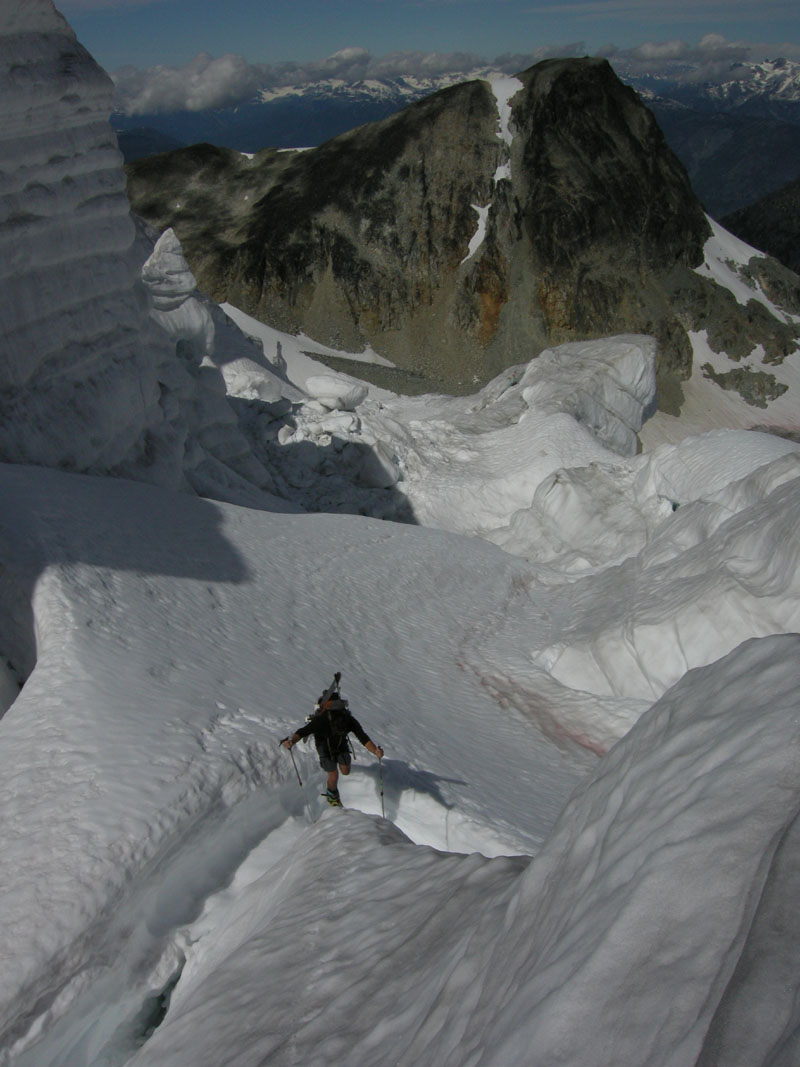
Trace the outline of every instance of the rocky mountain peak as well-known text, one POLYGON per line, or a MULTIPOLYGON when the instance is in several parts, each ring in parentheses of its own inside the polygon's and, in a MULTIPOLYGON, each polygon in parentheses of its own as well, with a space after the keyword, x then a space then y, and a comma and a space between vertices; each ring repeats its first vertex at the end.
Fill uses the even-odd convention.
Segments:
POLYGON ((673 264, 695 267, 700 263, 707 229, 700 207, 690 189, 683 168, 669 150, 655 120, 631 89, 621 83, 606 60, 547 60, 521 76, 527 88, 514 111, 522 149, 518 185, 526 190, 525 213, 531 242, 542 264, 555 270, 580 260, 588 246, 616 246, 615 255, 640 268, 661 270, 673 264))
POLYGON ((682 166, 668 147, 653 115, 603 59, 560 59, 541 62, 513 79, 475 80, 440 91, 386 119, 355 129, 312 150, 292 153, 262 152, 253 158, 197 147, 138 162, 128 168, 132 206, 157 227, 174 226, 200 287, 280 329, 305 332, 324 344, 353 351, 370 345, 410 376, 395 386, 463 392, 554 344, 624 332, 650 333, 659 340, 659 373, 684 377, 690 373, 692 356, 688 334, 700 305, 706 322, 714 315, 715 292, 693 270, 701 264, 710 227, 682 166))

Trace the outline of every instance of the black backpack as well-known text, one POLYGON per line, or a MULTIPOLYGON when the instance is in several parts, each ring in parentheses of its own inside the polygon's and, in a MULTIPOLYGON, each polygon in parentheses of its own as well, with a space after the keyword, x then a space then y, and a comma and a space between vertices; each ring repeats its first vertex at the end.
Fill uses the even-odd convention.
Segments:
POLYGON ((338 693, 329 698, 324 708, 319 706, 315 711, 315 715, 322 715, 326 717, 329 728, 330 747, 333 754, 343 751, 348 747, 349 708, 347 701, 341 698, 338 693))

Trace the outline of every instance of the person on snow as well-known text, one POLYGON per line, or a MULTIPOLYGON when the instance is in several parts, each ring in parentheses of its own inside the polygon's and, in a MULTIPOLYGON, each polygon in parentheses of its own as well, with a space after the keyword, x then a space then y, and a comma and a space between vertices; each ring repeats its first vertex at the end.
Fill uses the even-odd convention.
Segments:
POLYGON ((327 791, 325 795, 331 805, 341 806, 338 785, 339 772, 346 776, 350 773, 351 758, 348 736, 351 731, 366 749, 381 760, 384 754, 383 749, 373 743, 357 720, 350 712, 346 702, 341 699, 338 690, 329 690, 320 697, 314 712, 306 724, 281 742, 289 750, 302 739, 313 735, 321 768, 327 772, 327 791))

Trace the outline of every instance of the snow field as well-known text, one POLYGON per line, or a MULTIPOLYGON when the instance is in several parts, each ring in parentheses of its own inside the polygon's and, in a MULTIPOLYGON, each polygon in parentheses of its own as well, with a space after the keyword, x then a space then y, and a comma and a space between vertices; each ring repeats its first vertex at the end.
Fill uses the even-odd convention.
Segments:
MULTIPOLYGON (((537 366, 506 373, 474 398, 368 398, 345 423, 305 400, 296 417, 299 427, 332 418, 331 430, 385 442, 418 518, 467 533, 484 532, 529 555, 545 525, 551 538, 542 564, 527 564, 480 542, 429 530, 333 516, 268 515, 181 497, 130 484, 6 469, 5 546, 34 607, 38 661, 22 693, 3 720, 7 797, 6 855, 13 861, 4 899, 14 920, 1 1003, 15 1056, 32 1062, 124 1062, 142 1036, 144 1007, 193 960, 191 930, 207 899, 210 907, 254 844, 268 868, 304 819, 318 817, 321 775, 310 754, 301 754, 304 791, 276 741, 298 723, 334 667, 347 664, 345 692, 370 732, 388 751, 383 767, 386 813, 418 843, 494 855, 540 848, 584 765, 575 747, 600 754, 688 667, 722 655, 748 636, 796 627, 796 448, 765 435, 702 438, 646 456, 625 458, 601 443, 604 438, 625 449, 616 426, 633 428, 650 400, 650 351, 638 341, 618 339, 579 347, 574 355, 601 371, 580 395, 559 381, 556 352, 551 383, 537 366), (236 850, 208 845, 242 822, 236 850), (192 840, 215 858, 201 878, 192 840), (122 957, 118 966, 96 965, 97 956, 122 957), (41 903, 30 908, 30 885, 37 885, 41 903), (171 889, 152 895, 154 875, 171 889)), ((248 388, 270 378, 280 401, 293 394, 294 351, 278 338, 275 365, 252 359, 248 388)), ((381 808, 374 762, 363 762, 342 785, 344 800, 376 815, 381 808)))
POLYGON ((796 881, 796 820, 798 805, 797 636, 751 642, 720 663, 688 676, 646 715, 567 804, 549 842, 534 860, 448 855, 413 846, 390 824, 354 811, 329 811, 262 878, 232 885, 226 912, 206 915, 206 935, 184 971, 165 1022, 131 1064, 179 1064, 189 1048, 197 1063, 258 1062, 322 1064, 347 1055, 364 1064, 500 1064, 530 1062, 658 1064, 696 1061, 724 1050, 726 1063, 756 1063, 791 1036, 795 1023, 793 997, 780 982, 798 946, 800 926, 774 906, 796 881), (759 1004, 753 1028, 745 1028, 734 1005, 744 998, 749 1016, 759 1004))
MULTIPOLYGON (((798 460, 795 449, 709 497, 682 505, 628 565, 577 581, 540 583, 538 569, 478 541, 427 530, 343 517, 273 515, 199 501, 134 484, 5 467, 4 550, 30 584, 38 641, 37 667, 3 721, 3 802, 12 814, 0 831, 11 877, 4 890, 7 913, 15 916, 4 985, 5 1019, 32 1063, 58 1061, 59 1049, 88 1064, 101 1048, 129 1048, 137 1011, 182 964, 188 930, 204 901, 230 879, 250 846, 269 841, 287 819, 319 817, 322 777, 311 752, 297 750, 304 790, 276 742, 298 724, 335 665, 346 664, 345 693, 372 736, 388 750, 383 766, 386 813, 417 842, 489 855, 539 848, 582 769, 563 747, 604 751, 687 666, 687 654, 715 659, 754 631, 797 626, 795 593, 798 460), (172 888, 150 912, 148 938, 129 938, 106 917, 114 899, 145 913, 155 870, 172 888), (209 842, 244 820, 242 849, 223 850, 202 879, 191 856, 193 835, 213 857, 209 842), (126 943, 121 972, 90 964, 99 947, 126 943), (615 645, 614 618, 641 644, 634 663, 626 659, 630 637, 615 645), (55 968, 60 980, 49 996, 37 991, 42 975, 55 968), (41 893, 41 906, 30 908, 30 885, 41 893), (680 629, 698 618, 690 640, 680 629), (419 595, 435 581, 437 598, 419 595)), ((713 439, 684 443, 685 464, 648 459, 647 484, 666 477, 671 491, 686 498, 699 491, 697 450, 724 452, 713 439)), ((351 777, 341 782, 345 802, 377 815, 380 805, 376 762, 360 752, 351 777)), ((786 442, 747 434, 752 464, 786 442)), ((737 471, 749 462, 737 452, 737 471)))
POLYGON ((777 318, 785 322, 789 317, 771 302, 758 284, 747 284, 735 268, 747 265, 752 258, 757 257, 765 258, 765 254, 760 252, 724 229, 710 217, 706 216, 713 234, 706 243, 704 263, 695 270, 699 275, 713 279, 718 285, 729 290, 740 304, 745 305, 753 298, 764 306, 777 318))
MULTIPOLYGON (((654 342, 627 336, 561 347, 501 375, 473 398, 401 398, 323 369, 310 354, 342 354, 274 331, 200 296, 173 233, 153 248, 126 211, 119 159, 106 121, 111 86, 47 0, 0 9, 0 78, 8 87, 0 202, 13 222, 6 248, 6 377, 21 387, 38 377, 5 427, 4 456, 139 477, 163 487, 23 466, 0 467, 0 910, 3 916, 0 1063, 15 1067, 228 1064, 480 1064, 796 1064, 798 1060, 798 654, 798 577, 800 470, 797 445, 765 434, 730 432, 686 438, 687 428, 771 423, 796 432, 797 353, 774 371, 792 389, 757 415, 705 379, 687 382, 686 418, 655 417, 643 439, 670 443, 638 457, 636 436, 655 399, 654 342), (278 740, 299 725, 335 669, 344 670, 344 696, 386 754, 381 767, 363 752, 341 785, 345 810, 328 810, 313 749, 296 750, 303 786, 278 740), (301 509, 397 514, 403 503, 421 527, 301 509), (273 446, 255 456, 259 433, 273 446)), ((755 295, 736 270, 755 253, 714 226, 703 272, 744 301, 755 295)), ((511 150, 510 100, 520 83, 494 80, 499 139, 511 150)), ((490 205, 481 209, 471 255, 482 241, 490 205)), ((386 362, 369 349, 352 360, 386 362)))
MULTIPOLYGON (((124 900, 135 908, 153 878, 169 876, 171 856, 196 826, 203 835, 260 790, 268 810, 274 790, 299 792, 289 758, 276 742, 301 722, 334 667, 346 665, 345 692, 371 735, 388 750, 383 769, 387 810, 420 839, 488 851, 528 851, 543 839, 579 773, 579 764, 546 744, 538 753, 520 748, 520 734, 540 735, 519 716, 498 723, 492 700, 460 666, 460 650, 477 602, 485 612, 519 565, 494 547, 467 540, 454 552, 450 535, 377 522, 329 516, 280 516, 213 504, 136 484, 4 467, 4 551, 26 558, 38 637, 38 660, 25 688, 4 718, 0 798, 8 815, 0 829, 6 861, 3 891, 4 913, 12 918, 0 988, 4 1032, 20 1040, 36 1017, 48 1032, 66 1005, 97 997, 108 972, 91 961, 127 943, 111 918, 124 900), (436 577, 437 598, 418 596, 436 577), (522 795, 541 791, 535 803, 519 806, 522 795)), ((359 759, 352 778, 341 786, 346 803, 350 784, 379 811, 374 763, 359 759)), ((199 887, 206 895, 232 875, 239 857, 227 857, 199 887)), ((191 920, 189 877, 175 892, 174 924, 191 920)), ((308 756, 302 775, 316 793, 325 778, 308 756)), ((138 972, 156 948, 148 941, 141 960, 134 938, 129 965, 138 972)), ((33 1063, 68 1040, 60 1033, 33 1054, 33 1063)), ((80 1064, 80 1048, 99 1048, 82 1035, 69 1054, 80 1064)), ((105 1040, 113 1013, 96 1030, 105 1040)))
MULTIPOLYGON (((632 724, 643 709, 688 669, 720 657, 747 637, 791 630, 797 625, 794 539, 772 505, 766 505, 762 544, 758 542, 752 514, 724 533, 716 528, 736 510, 756 508, 765 489, 758 477, 737 506, 724 501, 699 504, 760 468, 798 451, 795 442, 767 435, 728 430, 690 438, 637 457, 632 443, 655 393, 653 341, 636 336, 566 345, 542 355, 529 366, 506 371, 474 397, 361 398, 355 414, 322 417, 311 404, 295 412, 292 440, 319 440, 317 423, 354 440, 371 441, 380 475, 408 500, 417 523, 483 537, 539 565, 537 582, 555 586, 597 574, 597 583, 578 586, 571 595, 588 599, 576 619, 558 608, 559 624, 531 626, 530 606, 523 602, 512 639, 504 622, 487 638, 491 657, 476 648, 468 667, 508 705, 520 708, 553 737, 576 740, 591 750, 603 751, 632 724), (756 562, 748 579, 738 567, 708 565, 707 553, 713 543, 713 560, 725 560, 730 550, 758 561, 768 552, 779 579, 770 592, 760 586, 756 562), (659 586, 658 608, 649 603, 653 581, 659 586), (517 648, 516 632, 528 632, 527 647, 517 648), (624 601, 610 591, 625 590, 624 601)), ((272 338, 287 354, 287 374, 294 375, 294 348, 272 338)), ((794 461, 787 457, 780 479, 791 479, 794 461)), ((352 381, 342 376, 339 392, 353 391, 352 381)), ((306 385, 317 380, 300 367, 306 385)), ((342 398, 325 403, 347 407, 342 398)))

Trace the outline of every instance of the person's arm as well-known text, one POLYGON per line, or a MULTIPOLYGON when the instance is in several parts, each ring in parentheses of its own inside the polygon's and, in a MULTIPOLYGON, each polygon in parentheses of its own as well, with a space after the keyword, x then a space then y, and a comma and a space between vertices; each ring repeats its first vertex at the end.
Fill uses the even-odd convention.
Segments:
POLYGON ((291 737, 284 738, 281 744, 289 750, 303 738, 306 737, 314 732, 314 723, 308 723, 295 731, 291 737))
POLYGON ((350 715, 350 723, 349 728, 356 736, 365 748, 380 759, 384 753, 382 748, 374 744, 363 729, 360 723, 356 720, 354 716, 350 715))

